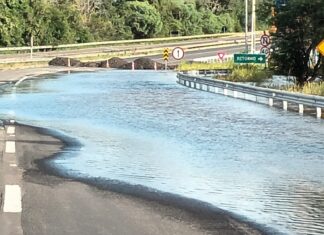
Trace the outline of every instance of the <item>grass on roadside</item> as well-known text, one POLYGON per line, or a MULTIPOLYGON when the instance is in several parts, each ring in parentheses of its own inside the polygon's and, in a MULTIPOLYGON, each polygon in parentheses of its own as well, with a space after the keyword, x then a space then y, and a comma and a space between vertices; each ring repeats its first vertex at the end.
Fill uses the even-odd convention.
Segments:
POLYGON ((229 76, 218 76, 215 78, 228 81, 239 82, 262 82, 269 78, 272 75, 270 71, 264 68, 264 66, 256 65, 235 65, 233 61, 229 61, 225 62, 212 63, 194 62, 190 63, 186 62, 182 62, 178 67, 179 71, 202 70, 208 70, 227 69, 232 71, 229 76))
POLYGON ((306 83, 303 87, 297 86, 288 87, 287 90, 293 92, 298 92, 306 94, 315 95, 324 96, 324 83, 323 82, 319 83, 306 83))
POLYGON ((271 77, 272 75, 270 71, 264 68, 264 66, 256 65, 234 65, 232 71, 232 73, 228 76, 223 78, 227 81, 238 82, 255 82, 260 83, 271 77))
POLYGON ((216 63, 212 63, 196 62, 181 62, 178 66, 177 70, 182 71, 200 70, 204 70, 223 69, 232 69, 234 63, 231 61, 227 61, 229 62, 225 62, 219 63, 221 62, 216 63))

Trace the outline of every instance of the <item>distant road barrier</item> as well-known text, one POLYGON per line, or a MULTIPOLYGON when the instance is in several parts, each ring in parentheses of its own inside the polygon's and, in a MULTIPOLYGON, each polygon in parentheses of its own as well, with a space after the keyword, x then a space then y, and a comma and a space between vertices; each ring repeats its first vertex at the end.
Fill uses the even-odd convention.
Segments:
MULTIPOLYGON (((123 40, 112 41, 94 42, 86 43, 70 44, 56 45, 34 46, 32 48, 33 50, 50 49, 77 48, 84 47, 102 46, 111 45, 127 44, 142 43, 165 42, 170 41, 178 41, 194 39, 203 39, 220 37, 225 36, 243 36, 243 33, 222 33, 224 34, 218 33, 220 34, 210 34, 204 35, 186 36, 177 37, 155 38, 145 39, 123 40)), ((28 46, 24 46, 26 47, 12 47, 0 48, 0 51, 30 51, 32 47, 28 46)))
POLYGON ((230 55, 224 55, 224 57, 222 59, 218 56, 213 56, 197 58, 193 59, 194 62, 212 63, 213 63, 229 61, 233 60, 233 54, 228 54, 230 55))
POLYGON ((304 106, 307 106, 316 108, 316 117, 321 119, 322 115, 322 110, 324 107, 324 97, 309 95, 278 90, 253 86, 249 85, 232 82, 194 76, 188 74, 178 73, 177 75, 179 84, 192 88, 210 92, 222 94, 226 96, 231 96, 237 98, 249 100, 253 101, 258 102, 258 98, 264 98, 268 101, 266 103, 270 106, 274 106, 274 101, 278 101, 282 102, 282 106, 284 110, 288 110, 288 103, 294 104, 298 104, 298 110, 301 115, 304 111, 304 106))

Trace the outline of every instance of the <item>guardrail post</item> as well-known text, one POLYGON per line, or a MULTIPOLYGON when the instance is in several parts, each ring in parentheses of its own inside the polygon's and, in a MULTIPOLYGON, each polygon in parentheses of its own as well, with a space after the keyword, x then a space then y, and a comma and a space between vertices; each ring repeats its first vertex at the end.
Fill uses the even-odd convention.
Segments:
POLYGON ((132 70, 135 70, 135 64, 133 60, 132 65, 132 70))
POLYGON ((274 101, 277 100, 282 102, 282 106, 283 110, 288 111, 288 103, 298 105, 298 112, 303 115, 304 112, 304 106, 306 105, 316 109, 316 118, 322 118, 322 111, 324 99, 320 97, 314 97, 301 94, 288 94, 287 92, 275 91, 271 89, 258 88, 250 88, 247 86, 220 81, 216 80, 212 81, 209 79, 200 78, 192 76, 189 76, 178 74, 179 83, 189 87, 211 92, 223 94, 225 96, 232 96, 235 98, 239 97, 243 99, 254 100, 258 103, 258 97, 262 97, 268 99, 268 106, 274 106, 274 101), (228 93, 232 90, 233 95, 228 93))
POLYGON ((157 68, 157 64, 158 63, 154 62, 154 69, 156 72, 157 68))
POLYGON ((273 104, 273 98, 269 98, 269 106, 271 106, 272 108, 273 104))
POLYGON ((69 57, 67 60, 67 67, 71 67, 71 62, 69 57))
POLYGON ((316 114, 317 118, 321 118, 322 114, 321 108, 319 107, 316 108, 316 112, 317 116, 316 114))
POLYGON ((303 104, 299 104, 299 113, 302 114, 303 114, 304 110, 304 105, 303 104))
POLYGON ((288 110, 288 102, 287 101, 283 101, 283 108, 284 110, 288 110))

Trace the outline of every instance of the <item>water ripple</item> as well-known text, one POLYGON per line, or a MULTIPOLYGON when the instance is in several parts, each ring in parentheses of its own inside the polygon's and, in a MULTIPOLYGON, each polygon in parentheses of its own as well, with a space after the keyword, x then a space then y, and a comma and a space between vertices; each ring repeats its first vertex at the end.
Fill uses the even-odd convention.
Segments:
POLYGON ((224 209, 232 211, 250 219, 288 234, 324 234, 324 146, 322 142, 324 135, 323 121, 289 112, 269 108, 265 106, 186 88, 175 83, 175 74, 171 73, 112 71, 93 74, 74 74, 61 76, 61 79, 52 79, 44 81, 29 81, 16 89, 15 93, 4 94, 0 100, 1 113, 8 116, 12 113, 24 121, 29 120, 33 124, 58 129, 78 138, 85 145, 77 157, 63 157, 54 161, 57 166, 84 177, 97 177, 121 181, 136 185, 141 185, 206 201, 224 209))

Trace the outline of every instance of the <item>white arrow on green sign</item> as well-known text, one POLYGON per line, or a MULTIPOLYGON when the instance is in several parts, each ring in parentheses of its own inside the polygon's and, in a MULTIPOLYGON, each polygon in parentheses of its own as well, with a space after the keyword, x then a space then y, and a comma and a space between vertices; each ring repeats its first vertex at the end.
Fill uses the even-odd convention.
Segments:
POLYGON ((264 54, 234 54, 234 63, 254 63, 261 64, 266 63, 266 55, 264 54))

